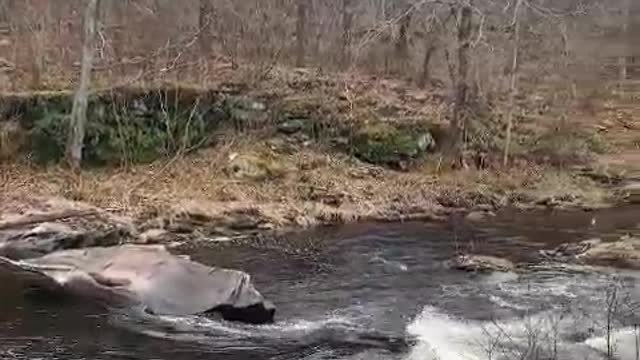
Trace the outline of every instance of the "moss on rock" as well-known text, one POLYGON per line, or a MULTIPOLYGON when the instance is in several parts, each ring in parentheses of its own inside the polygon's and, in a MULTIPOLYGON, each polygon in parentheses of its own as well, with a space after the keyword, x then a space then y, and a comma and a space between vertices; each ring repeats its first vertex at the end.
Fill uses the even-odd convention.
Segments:
POLYGON ((424 156, 428 151, 434 147, 435 143, 434 139, 428 131, 415 130, 399 128, 385 123, 378 122, 367 126, 359 130, 354 137, 353 142, 353 152, 356 157, 363 161, 374 164, 390 166, 396 168, 405 168, 411 162, 424 156))

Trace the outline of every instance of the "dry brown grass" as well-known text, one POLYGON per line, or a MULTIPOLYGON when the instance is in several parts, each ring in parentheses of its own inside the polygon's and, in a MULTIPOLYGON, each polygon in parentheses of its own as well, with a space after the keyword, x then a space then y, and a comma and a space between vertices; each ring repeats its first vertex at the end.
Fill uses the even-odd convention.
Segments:
POLYGON ((280 153, 270 147, 270 142, 252 138, 246 138, 207 149, 193 155, 124 169, 114 168, 90 169, 76 175, 62 166, 44 168, 21 164, 0 164, 0 173, 2 177, 1 198, 15 197, 53 196, 86 202, 101 208, 136 217, 145 217, 150 214, 167 214, 196 209, 209 214, 241 209, 251 209, 276 227, 297 226, 307 227, 320 224, 349 222, 361 220, 394 220, 433 217, 447 208, 471 208, 480 204, 499 207, 518 200, 525 192, 531 201, 553 195, 560 196, 570 191, 578 197, 601 201, 604 193, 590 193, 596 187, 566 176, 552 176, 548 169, 536 168, 511 170, 504 172, 474 170, 438 172, 436 166, 428 161, 422 166, 409 172, 397 172, 361 163, 343 154, 333 153, 311 146, 290 154, 280 153), (232 153, 266 154, 287 169, 284 176, 269 180, 235 179, 224 170, 232 153))
MULTIPOLYGON (((297 142, 289 152, 273 145, 275 139, 266 139, 244 134, 231 134, 228 140, 192 155, 126 168, 93 168, 76 175, 61 166, 42 168, 23 163, 0 163, 0 200, 7 196, 60 196, 135 216, 151 213, 163 213, 196 200, 212 212, 225 211, 234 206, 258 209, 277 226, 289 224, 307 226, 323 223, 346 222, 365 219, 399 219, 434 215, 445 208, 471 208, 481 204, 497 207, 516 202, 535 202, 548 197, 564 197, 568 194, 585 203, 601 203, 607 196, 596 184, 571 176, 565 171, 527 164, 504 170, 481 170, 443 171, 437 158, 426 160, 423 165, 406 173, 363 164, 344 154, 329 151, 317 144, 305 146, 297 142), (235 153, 267 158, 282 171, 282 176, 262 181, 234 178, 225 172, 230 156, 235 153)), ((354 74, 321 75, 310 71, 273 67, 268 77, 246 92, 248 96, 265 97, 273 99, 312 99, 321 105, 323 117, 337 116, 339 121, 364 121, 377 115, 387 121, 403 122, 418 119, 433 124, 446 124, 447 106, 442 94, 435 90, 421 91, 404 82, 354 74)), ((242 85, 241 72, 233 72, 226 66, 216 70, 216 86, 242 85)), ((606 134, 607 140, 616 138, 623 128, 619 125, 606 134)), ((584 118, 580 126, 594 126, 598 120, 584 118)), ((541 121, 535 127, 544 129, 546 124, 541 121)))

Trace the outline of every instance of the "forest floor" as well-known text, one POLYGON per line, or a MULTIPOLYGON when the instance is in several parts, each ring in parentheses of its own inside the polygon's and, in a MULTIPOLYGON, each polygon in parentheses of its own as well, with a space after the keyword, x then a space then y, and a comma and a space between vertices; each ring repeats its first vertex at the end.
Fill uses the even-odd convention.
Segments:
MULTIPOLYGON (((0 201, 5 203, 31 197, 58 197, 85 202, 106 210, 139 219, 166 218, 186 213, 213 216, 241 213, 255 220, 246 228, 279 229, 361 221, 389 221, 438 218, 454 211, 474 212, 485 217, 503 208, 564 207, 587 209, 610 205, 620 200, 615 191, 621 181, 640 178, 640 109, 618 106, 616 101, 607 99, 585 110, 577 106, 567 113, 570 126, 585 129, 605 145, 597 154, 583 149, 582 143, 572 147, 573 135, 558 132, 551 153, 534 159, 523 156, 534 150, 525 146, 514 151, 515 160, 507 169, 497 165, 495 159, 480 168, 473 166, 467 169, 451 170, 444 166, 437 151, 428 154, 414 165, 402 170, 366 163, 346 153, 332 150, 323 143, 296 138, 276 131, 223 135, 216 145, 191 154, 158 160, 150 164, 92 168, 76 173, 61 165, 37 166, 25 160, 0 162, 0 201), (279 175, 268 179, 234 174, 229 171, 229 164, 242 156, 266 158, 279 175), (573 164, 553 165, 554 157, 573 156, 575 151, 587 151, 589 156, 573 164)), ((402 82, 362 76, 351 76, 344 80, 300 70, 282 73, 251 87, 251 94, 263 98, 304 98, 349 119, 383 115, 392 120, 426 118, 434 124, 446 124, 447 109, 445 90, 421 90, 402 82)), ((522 132, 521 137, 540 137, 556 125, 550 114, 544 122, 516 124, 516 132, 522 132)))

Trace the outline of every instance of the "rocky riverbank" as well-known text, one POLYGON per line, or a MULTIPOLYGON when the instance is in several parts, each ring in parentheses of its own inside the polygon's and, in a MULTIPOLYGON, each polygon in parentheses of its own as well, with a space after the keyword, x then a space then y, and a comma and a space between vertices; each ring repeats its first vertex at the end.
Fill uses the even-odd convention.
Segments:
POLYGON ((475 273, 491 273, 500 272, 523 273, 535 271, 587 272, 602 271, 640 271, 640 243, 639 232, 635 235, 626 235, 610 241, 604 241, 598 238, 562 244, 552 249, 544 249, 535 254, 530 254, 531 261, 524 263, 513 262, 508 259, 489 255, 470 254, 461 254, 448 261, 446 265, 451 269, 475 273))
MULTIPOLYGON (((86 204, 99 212, 128 217, 140 234, 153 230, 138 241, 154 241, 166 232, 188 239, 236 239, 269 232, 361 221, 401 221, 415 219, 437 219, 452 213, 468 214, 469 221, 485 221, 504 208, 596 208, 626 201, 638 201, 636 152, 632 140, 623 143, 616 141, 623 130, 630 140, 634 129, 610 123, 596 125, 610 116, 608 108, 600 109, 592 123, 575 126, 557 120, 552 113, 540 115, 537 105, 543 95, 531 93, 518 105, 523 116, 514 132, 513 162, 507 169, 499 165, 502 146, 501 104, 496 103, 473 122, 480 127, 469 135, 469 168, 451 171, 439 149, 446 131, 448 103, 442 89, 421 90, 403 82, 357 76, 320 75, 302 71, 283 71, 252 87, 232 79, 207 89, 184 87, 174 84, 157 87, 131 87, 96 91, 90 100, 85 169, 80 173, 70 172, 61 162, 66 136, 66 120, 71 104, 71 91, 0 94, 0 183, 1 221, 16 212, 6 208, 38 199, 63 199, 86 204)), ((585 118, 576 111, 575 120, 585 118)))

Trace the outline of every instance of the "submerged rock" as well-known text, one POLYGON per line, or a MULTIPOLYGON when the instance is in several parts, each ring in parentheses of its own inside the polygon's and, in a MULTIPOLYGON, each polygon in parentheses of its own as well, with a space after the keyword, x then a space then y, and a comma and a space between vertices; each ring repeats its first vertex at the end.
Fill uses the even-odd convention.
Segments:
POLYGON ((448 266, 453 269, 471 272, 510 272, 515 270, 516 268, 515 264, 506 259, 490 256, 467 254, 463 255, 460 255, 449 261, 448 266))
POLYGON ((640 238, 629 236, 625 236, 615 241, 608 242, 604 242, 598 239, 587 240, 577 243, 569 243, 563 244, 552 250, 540 251, 543 256, 557 261, 570 262, 593 266, 608 267, 620 269, 640 270, 640 238))
POLYGON ((562 244, 555 248, 551 250, 541 250, 540 254, 543 258, 548 259, 559 261, 566 261, 576 257, 577 256, 584 253, 588 250, 601 243, 601 239, 591 239, 583 241, 576 243, 568 243, 562 244))
POLYGON ((625 269, 640 270, 640 238, 625 236, 614 242, 602 242, 590 248, 581 254, 577 255, 577 259, 581 262, 589 265, 604 266, 625 269))
POLYGON ((18 261, 0 258, 0 270, 26 275, 49 288, 119 306, 141 306, 150 314, 180 316, 202 314, 220 314, 225 320, 251 323, 268 323, 273 321, 275 309, 254 287, 248 274, 240 271, 211 267, 192 261, 188 258, 172 255, 162 246, 123 245, 118 247, 60 251, 40 258, 18 261))

